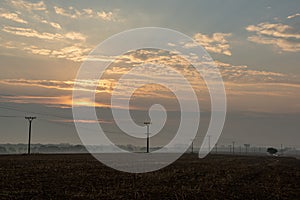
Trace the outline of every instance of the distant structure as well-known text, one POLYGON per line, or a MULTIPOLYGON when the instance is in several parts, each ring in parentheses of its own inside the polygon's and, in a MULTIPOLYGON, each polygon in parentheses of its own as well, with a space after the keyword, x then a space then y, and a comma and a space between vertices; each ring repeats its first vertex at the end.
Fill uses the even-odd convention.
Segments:
POLYGON ((28 155, 30 155, 30 151, 31 147, 30 149, 31 141, 31 132, 32 122, 35 118, 36 120, 36 117, 29 116, 24 118, 27 119, 29 122, 29 134, 28 149, 28 155))
POLYGON ((244 145, 246 149, 246 155, 248 153, 248 149, 250 146, 250 144, 244 144, 244 145))

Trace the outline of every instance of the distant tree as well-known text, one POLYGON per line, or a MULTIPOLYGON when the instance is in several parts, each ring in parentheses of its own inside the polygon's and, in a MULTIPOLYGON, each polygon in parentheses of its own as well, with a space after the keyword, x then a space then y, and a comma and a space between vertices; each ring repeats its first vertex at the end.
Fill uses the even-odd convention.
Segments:
POLYGON ((73 146, 72 147, 72 151, 75 152, 87 152, 86 148, 82 145, 75 145, 73 146))
POLYGON ((129 152, 133 152, 135 149, 135 147, 133 145, 129 144, 126 146, 126 150, 131 151, 129 152))
POLYGON ((4 154, 8 153, 5 147, 0 146, 0 154, 4 154))
POLYGON ((16 153, 17 152, 15 148, 13 147, 9 147, 8 149, 9 153, 16 153))
POLYGON ((271 147, 269 148, 267 148, 267 152, 272 155, 274 155, 279 151, 275 148, 271 147))

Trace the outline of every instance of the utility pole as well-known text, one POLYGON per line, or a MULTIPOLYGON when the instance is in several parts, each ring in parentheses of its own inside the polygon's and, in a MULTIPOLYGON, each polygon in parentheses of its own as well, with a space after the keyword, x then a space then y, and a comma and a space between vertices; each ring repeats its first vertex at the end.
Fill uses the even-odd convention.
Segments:
POLYGON ((239 149, 240 147, 240 154, 242 154, 242 146, 240 144, 239 149))
POLYGON ((194 153, 193 150, 193 141, 192 139, 191 148, 191 153, 193 154, 194 153))
POLYGON ((146 152, 149 153, 149 127, 151 123, 151 122, 148 121, 143 123, 147 126, 147 143, 146 152))
POLYGON ((31 132, 32 122, 35 118, 36 120, 36 117, 28 116, 30 117, 25 117, 25 120, 26 118, 29 122, 29 133, 28 148, 28 154, 29 156, 30 152, 31 147, 30 149, 31 141, 31 132))
POLYGON ((208 152, 212 151, 211 150, 211 144, 210 143, 211 135, 208 135, 208 149, 209 151, 208 152))
POLYGON ((232 142, 232 146, 233 150, 232 153, 235 154, 235 141, 232 142))

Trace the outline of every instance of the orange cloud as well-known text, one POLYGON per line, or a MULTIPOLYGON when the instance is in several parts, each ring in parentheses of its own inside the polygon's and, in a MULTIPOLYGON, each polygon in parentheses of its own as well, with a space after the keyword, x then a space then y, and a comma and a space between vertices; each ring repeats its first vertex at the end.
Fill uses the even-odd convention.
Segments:
POLYGON ((23 104, 42 104, 51 107, 69 108, 73 106, 86 107, 94 106, 97 107, 109 107, 110 105, 97 102, 92 102, 88 99, 80 98, 76 101, 75 102, 72 100, 72 96, 1 96, 0 94, 0 102, 20 103, 23 104))
POLYGON ((26 103, 41 104, 53 106, 54 105, 61 107, 70 106, 70 104, 71 100, 69 96, 28 96, 0 96, 0 101, 3 102, 22 103, 26 103))
MULTIPOLYGON (((96 80, 78 80, 77 85, 79 90, 89 92, 94 92, 92 88, 97 87, 96 93, 96 97, 100 102, 97 106, 109 106, 111 95, 115 87, 122 75, 127 73, 133 68, 145 64, 158 64, 171 67, 184 76, 189 82, 196 92, 200 100, 209 101, 205 96, 208 92, 205 83, 198 72, 184 59, 174 54, 159 51, 145 50, 138 51, 129 53, 117 59, 107 70, 100 81, 96 80)), ((296 92, 300 87, 299 77, 293 75, 269 71, 259 70, 255 70, 246 65, 234 65, 217 61, 216 63, 225 83, 226 89, 229 95, 235 97, 244 95, 254 97, 256 94, 262 96, 264 94, 270 96, 287 97, 291 95, 286 88, 294 88, 290 90, 296 92)), ((150 99, 157 99, 166 102, 175 98, 170 94, 170 90, 159 85, 150 85, 140 88, 134 86, 140 85, 140 81, 151 78, 153 80, 162 80, 167 79, 177 91, 185 91, 185 90, 178 78, 170 73, 156 71, 150 65, 145 68, 141 68, 140 71, 135 71, 119 89, 118 93, 120 98, 126 96, 129 88, 133 87, 137 89, 133 98, 145 102, 150 99)), ((63 81, 55 80, 38 80, 16 79, 2 79, 0 84, 7 85, 29 87, 35 87, 65 91, 73 91, 74 80, 67 80, 63 81)), ((94 103, 86 99, 80 99, 73 104, 80 106, 93 106, 94 103)), ((72 105, 70 98, 66 105, 72 105)), ((43 53, 47 54, 50 53, 46 51, 43 53)))
MULTIPOLYGON (((48 89, 54 89, 68 91, 72 91, 75 83, 73 80, 68 81, 48 80, 38 80, 18 79, 2 79, 0 82, 1 84, 12 85, 30 87, 40 87, 48 89)), ((94 80, 77 80, 77 89, 84 91, 93 91, 92 89, 95 87, 97 87, 96 93, 106 92, 110 92, 112 88, 112 80, 100 80, 102 81, 94 80)))

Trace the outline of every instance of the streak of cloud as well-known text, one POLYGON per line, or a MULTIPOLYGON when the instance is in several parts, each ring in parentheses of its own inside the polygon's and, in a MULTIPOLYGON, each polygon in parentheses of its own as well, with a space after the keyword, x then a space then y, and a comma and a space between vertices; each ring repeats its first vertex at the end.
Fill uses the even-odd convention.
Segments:
POLYGON ((288 19, 292 19, 300 16, 300 13, 296 13, 296 14, 291 15, 286 18, 288 19))
POLYGON ((78 10, 73 7, 68 7, 70 8, 66 9, 60 7, 54 6, 55 13, 62 16, 68 17, 73 19, 84 18, 88 18, 101 19, 105 21, 115 21, 117 20, 115 14, 111 11, 107 12, 103 11, 94 11, 93 9, 89 8, 78 10))
POLYGON ((29 11, 43 11, 47 10, 47 8, 44 2, 42 1, 37 2, 35 3, 22 0, 12 0, 11 3, 15 8, 21 9, 25 9, 29 11))
POLYGON ((296 28, 286 24, 278 23, 271 23, 265 22, 257 25, 250 25, 246 27, 246 30, 250 32, 254 32, 255 34, 256 35, 249 36, 248 39, 249 41, 260 44, 271 45, 275 47, 281 51, 290 52, 299 52, 300 50, 300 31, 296 28))
POLYGON ((2 11, 4 10, 0 10, 0 12, 2 12, 0 15, 1 18, 3 18, 16 22, 24 24, 28 24, 28 22, 20 17, 19 14, 11 12, 4 12, 2 11))
MULTIPOLYGON (((200 33, 196 33, 193 37, 194 40, 199 44, 204 47, 207 51, 215 53, 222 54, 229 56, 233 55, 232 54, 230 50, 230 46, 227 38, 232 36, 232 34, 230 33, 214 33, 211 35, 207 35, 200 33)), ((194 47, 197 44, 185 44, 184 43, 185 47, 190 48, 194 47)))
POLYGON ((64 34, 55 33, 43 32, 38 32, 37 30, 30 28, 15 27, 11 26, 7 26, 5 25, 2 30, 2 31, 15 35, 34 38, 40 39, 53 40, 67 40, 65 39, 76 41, 85 41, 87 37, 82 34, 77 32, 68 32, 64 34))

